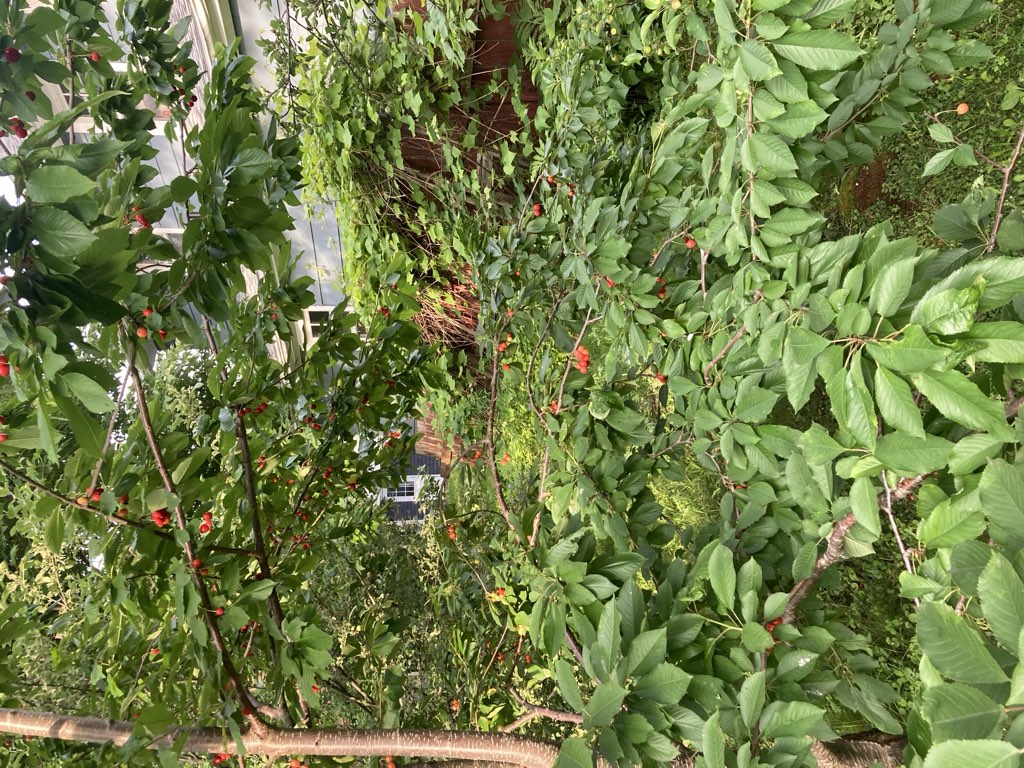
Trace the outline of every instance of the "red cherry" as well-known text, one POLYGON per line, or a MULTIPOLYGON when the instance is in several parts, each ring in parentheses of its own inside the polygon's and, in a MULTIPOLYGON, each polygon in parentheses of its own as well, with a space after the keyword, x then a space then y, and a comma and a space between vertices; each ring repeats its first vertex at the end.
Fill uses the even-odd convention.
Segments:
POLYGON ((142 315, 147 318, 153 314, 153 309, 149 307, 147 307, 142 311, 142 315))
POLYGON ((5 363, 0 363, 0 377, 5 377, 9 376, 10 372, 10 366, 5 363))
POLYGON ((14 63, 19 61, 21 57, 21 53, 16 47, 8 47, 4 49, 4 58, 9 63, 14 63))
POLYGON ((28 134, 27 130, 22 126, 17 126, 14 128, 14 132, 17 138, 22 139, 26 138, 28 134))
POLYGON ((153 511, 150 516, 153 521, 158 527, 162 527, 168 523, 170 519, 170 517, 166 508, 153 511))
POLYGON ((148 329, 143 326, 139 326, 136 331, 137 337, 144 339, 148 337, 148 329))
POLYGON ((209 533, 212 529, 210 524, 204 522, 204 523, 200 525, 199 530, 200 534, 205 534, 209 533))
POLYGON ((223 615, 225 611, 223 607, 219 607, 215 609, 215 614, 218 616, 223 616, 223 615))
POLYGON ((88 58, 91 62, 96 63, 100 61, 102 57, 98 52, 92 51, 88 56, 88 58))
POLYGON ((191 566, 196 569, 200 568, 202 565, 201 559, 196 558, 191 561, 191 566))
POLYGON ((166 340, 167 336, 167 331, 163 329, 159 329, 158 332, 159 337, 162 341, 166 340))
POLYGON ((7 441, 9 438, 8 434, 4 433, 0 433, 0 443, 7 441))
POLYGON ((151 656, 155 657, 160 654, 160 649, 157 647, 153 647, 150 651, 151 656))
POLYGON ((101 501, 102 489, 98 488, 93 491, 91 495, 92 501, 97 502, 101 501))
POLYGON ((693 249, 696 245, 696 241, 690 237, 685 240, 685 245, 687 249, 693 249))
POLYGON ((178 68, 178 72, 182 74, 186 72, 186 67, 184 66, 179 66, 178 68))
POLYGON ((129 500, 129 496, 128 495, 119 496, 117 500, 119 504, 127 504, 129 500))
POLYGON ((31 90, 29 90, 25 92, 25 97, 31 101, 35 101, 37 97, 36 93, 31 90))
POLYGON ((664 374, 660 373, 659 372, 656 376, 656 377, 659 382, 663 384, 667 382, 667 378, 664 374))
POLYGON ((542 207, 540 203, 535 203, 533 206, 533 211, 536 218, 542 215, 542 207))

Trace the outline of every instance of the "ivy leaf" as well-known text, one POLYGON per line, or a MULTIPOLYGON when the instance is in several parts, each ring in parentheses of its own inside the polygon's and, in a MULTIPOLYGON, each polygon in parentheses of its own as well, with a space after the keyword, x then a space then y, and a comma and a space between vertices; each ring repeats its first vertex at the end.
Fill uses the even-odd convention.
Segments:
POLYGON ((803 32, 792 32, 775 41, 772 46, 779 55, 809 70, 835 70, 844 68, 861 56, 862 52, 853 39, 847 34, 833 30, 815 30, 803 32))
POLYGON ((63 203, 72 198, 89 193, 97 187, 95 182, 71 167, 54 165, 40 167, 33 170, 26 182, 26 193, 27 197, 37 203, 63 203))
POLYGON ((976 684, 981 683, 1006 683, 1008 678, 990 653, 979 633, 967 625, 962 617, 956 614, 951 607, 942 603, 930 602, 923 604, 917 611, 918 620, 917 637, 923 652, 942 675, 954 681, 976 684))
POLYGON ((952 420, 967 427, 988 432, 995 436, 1009 440, 1013 440, 1013 432, 1007 424, 1002 404, 988 397, 966 376, 958 371, 943 371, 931 370, 914 374, 912 378, 916 386, 940 413, 952 420))

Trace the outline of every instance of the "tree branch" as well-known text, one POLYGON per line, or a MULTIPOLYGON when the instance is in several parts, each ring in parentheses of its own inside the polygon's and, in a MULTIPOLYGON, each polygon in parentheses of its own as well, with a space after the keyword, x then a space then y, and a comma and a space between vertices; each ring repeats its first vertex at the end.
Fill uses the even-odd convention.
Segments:
MULTIPOLYGON (((846 535, 856 522, 855 515, 851 512, 835 523, 828 538, 825 552, 818 558, 810 575, 797 582, 789 594, 789 600, 781 618, 783 623, 792 623, 795 617, 797 607, 809 594, 826 569, 841 558, 846 535)), ((930 475, 926 473, 912 478, 901 480, 891 492, 891 500, 901 500, 905 498, 930 475)), ((878 494, 877 501, 880 506, 886 503, 886 492, 878 494)))
POLYGON ((1013 172, 1024 146, 1024 127, 1022 127, 1013 154, 1004 169, 1004 176, 994 218, 993 225, 986 248, 986 252, 992 252, 995 248, 998 232, 1002 222, 1004 208, 1013 172))
POLYGON ((732 347, 736 344, 746 331, 745 325, 740 325, 733 337, 729 340, 723 348, 708 364, 705 368, 703 374, 706 385, 711 386, 712 381, 710 377, 710 373, 715 367, 726 355, 732 347))
MULTIPOLYGON (((227 736, 224 729, 179 726, 170 729, 146 745, 150 749, 167 749, 179 747, 183 752, 237 754, 240 745, 247 754, 275 757, 294 754, 336 756, 370 757, 390 755, 455 760, 479 760, 528 768, 551 768, 559 752, 553 743, 514 734, 425 730, 290 729, 256 733, 254 728, 236 741, 227 736), (183 744, 175 744, 183 736, 183 744)), ((128 722, 3 708, 0 712, 0 731, 20 735, 88 743, 124 745, 133 734, 136 724, 128 722)))

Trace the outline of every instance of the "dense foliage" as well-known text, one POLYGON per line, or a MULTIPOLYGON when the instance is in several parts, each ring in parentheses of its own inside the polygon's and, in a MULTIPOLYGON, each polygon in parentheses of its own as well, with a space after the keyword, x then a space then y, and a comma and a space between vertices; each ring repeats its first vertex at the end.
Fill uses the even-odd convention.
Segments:
MULTIPOLYGON (((11 651, 1 679, 5 705, 70 710, 128 721, 128 745, 87 754, 141 763, 154 740, 166 765, 213 742, 174 742, 172 722, 217 727, 224 753, 301 734, 326 719, 398 729, 384 740, 348 741, 323 755, 474 757, 485 743, 496 760, 546 766, 556 753, 539 740, 473 741, 473 732, 520 728, 558 743, 558 765, 661 764, 690 757, 706 768, 813 765, 848 714, 886 734, 906 734, 906 765, 1018 765, 1021 736, 1024 480, 1017 458, 1024 354, 1024 220, 1016 185, 1024 130, 1003 147, 971 147, 953 130, 969 104, 932 115, 931 137, 943 147, 918 172, 931 176, 982 163, 991 171, 935 214, 927 244, 882 222, 839 236, 831 215, 846 178, 904 132, 935 83, 990 55, 971 34, 996 8, 983 0, 885 2, 876 38, 863 33, 856 0, 671 0, 520 3, 514 11, 520 67, 480 78, 475 34, 503 9, 496 3, 401 3, 414 8, 295 2, 268 49, 280 68, 279 118, 259 122, 265 105, 248 83, 251 61, 225 50, 203 91, 203 121, 185 121, 197 73, 163 0, 122 4, 119 41, 107 40, 91 3, 6 11, 3 117, 23 119, 26 140, 2 163, 20 198, 3 204, 2 366, 5 589, 0 640, 11 651), (342 307, 317 345, 282 362, 269 354, 312 300, 308 280, 292 279, 286 210, 304 177, 310 194, 339 202, 349 287, 366 334, 342 307), (895 689, 848 606, 818 595, 840 558, 871 558, 885 528, 901 558, 900 588, 922 655, 895 689), (467 447, 442 502, 420 530, 397 530, 385 522, 372 491, 394 479, 414 439, 401 426, 423 397, 467 447), (467 290, 476 290, 477 354, 437 364, 409 322, 425 290, 467 290), (190 170, 163 188, 146 162, 152 113, 137 106, 145 94, 171 106, 190 170), (22 95, 42 79, 67 83, 86 100, 45 124, 22 95), (513 104, 525 128, 498 135, 481 123, 494 99, 513 104), (187 222, 180 252, 149 227, 172 208, 187 222), (402 728, 452 727, 444 753, 417 737, 402 728), (669 488, 690 489, 718 509, 677 507, 669 488), (57 143, 77 115, 89 111, 96 132, 57 143), (129 72, 118 74, 105 62, 124 56, 129 72)), ((62 759, 50 741, 11 743, 12 759, 62 759)))

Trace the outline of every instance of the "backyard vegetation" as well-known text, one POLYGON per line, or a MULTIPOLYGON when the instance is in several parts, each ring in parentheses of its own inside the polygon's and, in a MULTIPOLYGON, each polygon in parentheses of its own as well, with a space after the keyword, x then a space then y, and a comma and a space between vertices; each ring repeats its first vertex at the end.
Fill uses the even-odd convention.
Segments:
POLYGON ((0 162, 19 199, 0 202, 4 279, 0 294, 0 475, 3 479, 0 727, 5 765, 371 765, 506 765, 889 766, 1014 768, 1024 747, 1024 471, 1018 457, 1024 400, 1024 49, 1018 35, 1024 11, 1014 0, 708 0, 332 3, 293 0, 265 46, 281 84, 272 96, 253 90, 250 59, 223 49, 201 95, 202 123, 185 123, 199 75, 164 0, 124 2, 111 39, 90 1, 2 10, 2 122, 25 140, 0 162), (314 303, 308 279, 294 278, 285 204, 300 198, 337 203, 350 307, 338 307, 319 342, 281 362, 267 345, 293 339, 302 309, 314 303), (427 406, 460 450, 421 527, 390 524, 376 492, 397 480, 415 441, 404 424, 427 406), (148 96, 173 109, 168 134, 182 137, 189 171, 163 188, 150 167, 148 96), (68 84, 82 104, 52 118, 35 94, 42 80, 68 84), (175 203, 191 213, 179 251, 150 228, 175 203), (509 68, 480 43, 508 18, 517 53, 509 68), (95 120, 95 133, 58 140, 82 113, 95 120), (255 289, 242 268, 263 273, 255 289))

